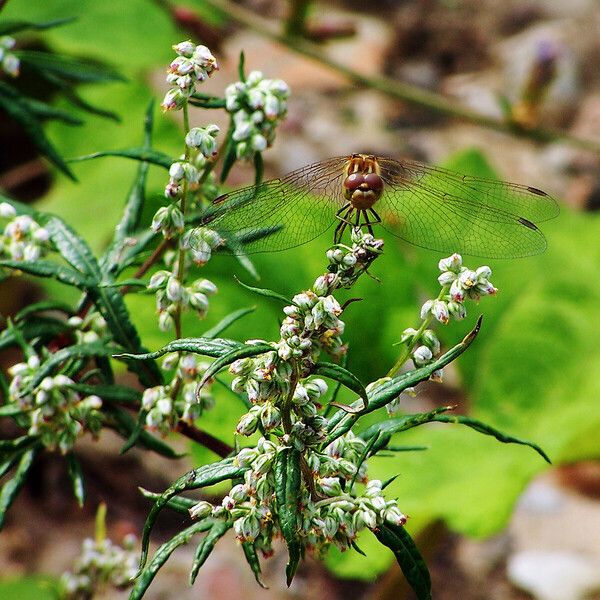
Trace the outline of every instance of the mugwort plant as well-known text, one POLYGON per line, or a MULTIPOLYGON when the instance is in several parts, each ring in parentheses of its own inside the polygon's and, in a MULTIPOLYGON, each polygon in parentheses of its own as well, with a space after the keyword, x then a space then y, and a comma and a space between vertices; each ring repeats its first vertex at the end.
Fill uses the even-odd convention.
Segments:
POLYGON ((71 575, 64 575, 64 597, 91 594, 99 584, 132 585, 131 599, 141 598, 174 549, 201 535, 189 575, 192 583, 218 541, 231 529, 258 583, 262 586, 261 559, 273 555, 273 540, 283 538, 288 552, 286 575, 289 586, 304 555, 324 556, 329 547, 360 552, 358 534, 369 531, 393 553, 419 599, 431 598, 429 572, 407 530, 400 500, 388 495, 389 482, 368 477, 369 458, 388 450, 393 435, 428 422, 459 423, 504 442, 529 445, 546 458, 539 446, 506 435, 470 417, 449 414, 453 406, 442 406, 428 413, 405 414, 401 394, 410 393, 420 381, 441 380, 444 367, 457 358, 474 341, 482 321, 455 346, 444 353, 431 324, 466 317, 466 303, 496 293, 489 267, 468 268, 457 253, 439 262, 441 292, 422 306, 419 325, 401 333, 398 358, 385 377, 364 385, 344 364, 349 349, 344 339, 346 309, 335 294, 353 286, 383 253, 384 242, 356 222, 325 254, 325 270, 309 288, 288 299, 275 291, 245 286, 256 294, 283 302, 278 340, 223 338, 225 329, 250 311, 240 308, 198 337, 185 337, 182 314, 190 311, 202 320, 218 300, 216 284, 200 274, 214 253, 234 248, 241 264, 254 274, 254 268, 241 248, 271 231, 241 232, 236 240, 219 232, 219 210, 236 210, 213 203, 236 160, 252 161, 258 186, 262 180, 262 153, 274 143, 277 126, 286 115, 289 86, 255 71, 245 75, 242 56, 238 81, 227 86, 224 98, 202 94, 202 82, 218 73, 218 61, 206 46, 185 41, 173 46, 176 56, 168 68, 168 88, 161 105, 164 112, 181 111, 184 129, 181 155, 172 157, 152 147, 153 106, 149 106, 142 147, 98 153, 80 160, 112 155, 139 160, 139 169, 111 243, 97 258, 85 240, 63 220, 4 197, 1 204, 0 267, 7 274, 52 278, 81 292, 74 307, 48 300, 29 305, 11 318, 0 336, 0 348, 17 347, 23 356, 0 381, 3 396, 0 417, 12 420, 21 435, 0 441, 0 473, 8 478, 0 492, 0 525, 41 452, 57 452, 65 457, 75 496, 81 505, 85 498, 84 476, 76 454, 76 443, 86 433, 96 436, 106 427, 119 433, 124 441, 123 452, 135 445, 171 458, 178 456, 165 440, 167 434, 179 434, 214 451, 221 458, 182 475, 162 493, 142 492, 153 502, 143 531, 140 566, 133 572, 131 561, 132 541, 118 548, 103 537, 85 542, 83 554, 71 575), (203 429, 203 415, 215 405, 215 377, 227 368, 232 376, 230 387, 247 408, 227 443, 203 429), (153 296, 160 330, 173 333, 173 340, 155 353, 146 350, 123 299, 134 292, 153 296), (149 557, 150 535, 160 512, 166 508, 182 513, 190 523, 149 557), (142 221, 147 173, 151 165, 165 169, 164 202, 148 224, 142 221), (214 123, 191 128, 189 114, 192 108, 227 111, 230 125, 223 136, 214 123), (219 503, 190 497, 184 493, 227 481, 230 489, 219 503), (357 398, 348 405, 336 400, 341 385, 357 398), (365 429, 360 420, 380 409, 380 420, 365 429), (138 383, 122 383, 120 365, 128 367, 138 383), (101 564, 101 575, 91 566, 101 564))

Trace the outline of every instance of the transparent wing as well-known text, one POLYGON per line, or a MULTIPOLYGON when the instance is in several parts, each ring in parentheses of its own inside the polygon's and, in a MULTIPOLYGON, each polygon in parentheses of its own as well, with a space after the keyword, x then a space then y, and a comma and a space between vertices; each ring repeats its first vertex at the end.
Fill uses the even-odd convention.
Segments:
POLYGON ((494 180, 461 175, 450 171, 416 162, 382 158, 378 160, 385 185, 383 196, 374 207, 381 218, 383 227, 394 235, 416 245, 444 252, 457 252, 491 258, 515 258, 541 253, 546 247, 546 240, 535 224, 557 216, 560 210, 554 199, 536 188, 494 180))
POLYGON ((228 252, 253 253, 283 250, 303 244, 321 235, 337 221, 336 213, 345 203, 343 195, 343 169, 348 156, 333 158, 301 168, 288 174, 284 177, 267 181, 258 186, 249 186, 221 196, 214 201, 214 215, 206 224, 214 229, 228 241, 228 252))

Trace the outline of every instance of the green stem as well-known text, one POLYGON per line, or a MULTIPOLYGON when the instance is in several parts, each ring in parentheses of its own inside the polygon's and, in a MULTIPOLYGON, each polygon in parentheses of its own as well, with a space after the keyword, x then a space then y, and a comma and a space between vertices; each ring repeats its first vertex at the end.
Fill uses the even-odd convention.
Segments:
POLYGON ((285 28, 286 35, 291 36, 304 36, 306 32, 306 23, 308 14, 310 7, 310 0, 289 0, 290 5, 290 9, 285 28))
POLYGON ((207 5, 222 13, 225 17, 234 21, 265 37, 284 45, 298 53, 304 55, 344 76, 356 85, 377 90, 395 99, 425 108, 434 112, 467 121, 483 127, 544 143, 559 142, 593 152, 600 152, 600 142, 579 138, 559 129, 538 127, 524 128, 506 119, 487 116, 448 99, 442 95, 424 90, 385 76, 369 77, 327 57, 322 47, 299 37, 282 34, 274 28, 272 23, 244 8, 227 0, 204 0, 207 5))
POLYGON ((287 396, 283 403, 281 412, 283 429, 285 434, 291 434, 292 430, 291 412, 292 408, 292 401, 299 379, 299 368, 295 360, 292 363, 292 373, 290 379, 290 388, 287 396))
MULTIPOLYGON (((413 338, 411 342, 404 347, 400 355, 392 367, 387 373, 387 377, 393 377, 398 374, 400 370, 413 351, 415 347, 419 342, 422 335, 431 322, 433 317, 430 312, 425 318, 413 338)), ((448 293, 449 286, 443 286, 436 300, 440 300, 448 293)))

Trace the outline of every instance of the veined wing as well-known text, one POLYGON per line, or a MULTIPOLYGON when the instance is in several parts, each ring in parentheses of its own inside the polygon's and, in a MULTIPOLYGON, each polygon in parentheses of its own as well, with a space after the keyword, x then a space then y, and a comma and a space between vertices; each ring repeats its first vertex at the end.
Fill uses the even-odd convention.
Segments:
POLYGON ((506 182, 463 175, 444 169, 412 161, 398 161, 380 158, 381 177, 386 185, 383 196, 374 208, 382 219, 383 226, 391 233, 413 244, 435 250, 446 252, 457 252, 491 258, 516 258, 542 253, 546 247, 546 240, 535 224, 558 216, 559 209, 555 199, 536 188, 506 182))
POLYGON ((283 250, 309 242, 322 234, 337 221, 335 213, 344 203, 342 182, 344 177, 343 169, 348 157, 333 158, 298 169, 281 178, 266 181, 258 186, 250 186, 225 194, 214 201, 214 216, 205 223, 228 241, 228 252, 256 253, 283 250), (251 239, 241 247, 237 239, 251 239), (270 235, 254 239, 268 231, 270 235))

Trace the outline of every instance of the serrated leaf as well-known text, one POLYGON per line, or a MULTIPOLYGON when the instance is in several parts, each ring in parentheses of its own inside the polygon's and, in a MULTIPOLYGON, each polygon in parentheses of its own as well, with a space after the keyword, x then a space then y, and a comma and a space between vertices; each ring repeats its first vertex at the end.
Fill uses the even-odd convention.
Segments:
POLYGON ((228 353, 221 356, 211 363, 204 373, 198 385, 198 391, 215 375, 226 366, 239 359, 246 358, 274 351, 273 347, 266 343, 259 343, 255 344, 246 344, 236 348, 228 353))
POLYGON ((205 331, 202 337, 205 339, 214 339, 235 322, 247 315, 255 311, 255 307, 249 307, 247 308, 239 309, 227 315, 211 328, 209 330, 205 331))
POLYGON ((235 281, 244 288, 258 295, 278 300, 285 304, 293 304, 291 300, 279 293, 269 289, 264 288, 260 288, 248 285, 244 283, 236 277, 234 276, 235 281))
POLYGON ((93 83, 117 81, 127 81, 124 77, 115 71, 96 63, 86 62, 67 56, 38 51, 26 50, 19 50, 14 53, 20 60, 22 64, 32 68, 43 77, 47 73, 49 73, 74 82, 89 83, 93 83))
POLYGON ((189 352, 206 356, 217 358, 229 353, 235 349, 245 347, 240 342, 236 342, 231 340, 206 338, 201 337, 199 338, 182 338, 169 343, 162 348, 154 352, 141 354, 137 354, 123 353, 114 355, 114 358, 124 359, 139 360, 155 359, 172 352, 189 352))
POLYGON ((197 547, 190 575, 190 585, 193 585, 197 576, 199 570, 205 562, 214 548, 216 544, 232 526, 232 522, 220 521, 215 521, 207 534, 202 540, 197 547))
POLYGON ((58 335, 71 331, 70 327, 64 322, 50 317, 31 317, 26 321, 18 324, 19 326, 18 330, 15 328, 6 329, 0 333, 0 350, 10 346, 19 344, 17 337, 17 331, 20 331, 23 339, 29 341, 39 338, 43 341, 54 338, 58 335))
POLYGON ((301 480, 302 480, 300 464, 301 455, 299 451, 294 448, 282 448, 277 455, 274 468, 275 488, 275 495, 280 528, 287 546, 289 558, 286 568, 286 578, 287 586, 290 586, 297 569, 301 556, 302 545, 300 539, 298 521, 298 500, 300 496, 301 480))
POLYGON ((200 467, 189 472, 178 479, 163 492, 150 511, 144 525, 141 544, 142 546, 140 562, 140 571, 144 566, 147 560, 150 534, 158 516, 161 511, 173 497, 184 491, 209 486, 230 479, 237 479, 243 476, 247 468, 235 465, 232 457, 221 461, 200 467))
POLYGON ((101 151, 86 155, 72 158, 67 161, 70 163, 80 162, 105 157, 119 157, 132 159, 163 167, 168 170, 174 161, 172 157, 165 153, 155 150, 143 148, 133 148, 118 150, 101 151))
POLYGON ((0 109, 4 110, 9 118, 17 122, 24 130, 27 136, 35 146, 42 156, 44 156, 66 175, 74 181, 77 180, 63 158, 58 152, 54 146, 47 137, 39 121, 34 114, 29 108, 26 103, 22 101, 22 97, 18 92, 8 85, 0 81, 0 109))
POLYGON ((404 527, 386 523, 373 532, 379 541, 393 552, 400 567, 407 581, 417 596, 418 600, 431 600, 431 580, 427 566, 420 553, 416 545, 404 527))
POLYGON ((79 461, 73 452, 69 452, 66 456, 69 476, 71 480, 74 495, 80 508, 83 507, 85 500, 85 488, 83 475, 80 462, 79 461))
POLYGON ((77 271, 68 267, 43 259, 39 259, 35 261, 0 260, 0 267, 16 270, 35 276, 47 278, 52 278, 62 283, 76 287, 80 289, 84 289, 94 284, 93 280, 88 279, 77 271))
POLYGON ((360 396, 363 400, 363 406, 359 408, 343 405, 337 403, 333 404, 346 412, 357 413, 367 409, 369 402, 365 388, 355 375, 340 365, 334 363, 324 362, 319 362, 314 365, 313 369, 313 373, 335 380, 342 384, 346 387, 360 396))
POLYGON ((130 595, 128 600, 139 600, 145 593, 156 574, 168 559, 175 549, 189 542, 192 537, 197 534, 210 529, 213 525, 212 520, 206 520, 195 523, 183 530, 158 548, 150 563, 138 574, 136 582, 130 595))
POLYGON ((20 460, 17 468, 12 478, 5 483, 0 491, 0 529, 2 529, 7 511, 10 507, 21 489, 25 483, 30 469, 36 456, 40 452, 40 447, 35 447, 24 452, 20 460))

